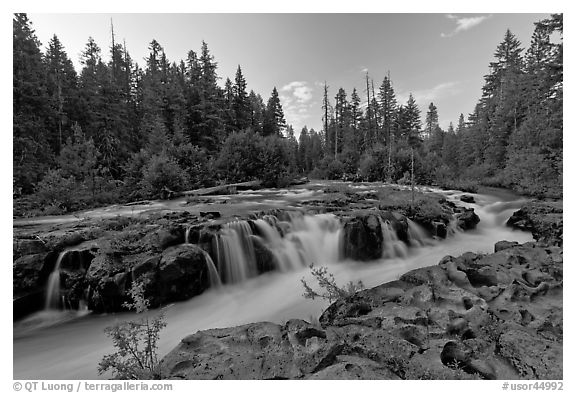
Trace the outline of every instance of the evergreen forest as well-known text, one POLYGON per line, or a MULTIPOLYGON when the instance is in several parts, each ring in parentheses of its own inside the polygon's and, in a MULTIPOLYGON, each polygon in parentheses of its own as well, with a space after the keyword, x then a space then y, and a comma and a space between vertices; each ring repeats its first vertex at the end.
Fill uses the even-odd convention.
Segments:
POLYGON ((562 197, 563 135, 563 15, 557 14, 536 22, 530 44, 524 46, 511 31, 505 31, 492 59, 475 107, 443 129, 439 124, 439 110, 432 101, 426 108, 419 108, 412 94, 405 103, 397 99, 390 75, 384 69, 379 77, 366 74, 361 86, 349 91, 324 84, 321 130, 302 128, 297 139, 293 127, 286 121, 277 89, 265 93, 251 90, 240 65, 232 79, 218 75, 218 64, 205 41, 183 59, 170 59, 160 43, 152 38, 144 64, 135 63, 124 44, 114 38, 104 47, 89 37, 81 56, 82 69, 77 70, 56 34, 43 49, 26 14, 13 15, 13 190, 15 215, 58 214, 106 204, 158 198, 165 188, 175 192, 259 179, 265 187, 285 187, 298 178, 382 181, 403 184, 411 182, 473 191, 479 185, 502 187, 535 197, 562 197))

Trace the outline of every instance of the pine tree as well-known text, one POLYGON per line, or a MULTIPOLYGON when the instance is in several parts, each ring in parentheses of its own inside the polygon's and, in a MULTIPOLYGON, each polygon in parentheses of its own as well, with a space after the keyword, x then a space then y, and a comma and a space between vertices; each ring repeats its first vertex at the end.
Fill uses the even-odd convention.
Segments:
POLYGON ((392 143, 392 132, 394 123, 394 119, 397 109, 397 102, 389 75, 384 78, 379 90, 379 97, 382 122, 382 128, 385 138, 385 144, 388 145, 392 143))
POLYGON ((46 73, 40 49, 40 43, 36 37, 26 14, 15 14, 13 21, 13 157, 14 189, 24 193, 32 193, 34 184, 38 182, 53 161, 53 154, 46 138, 45 125, 47 118, 54 118, 54 113, 49 106, 49 98, 46 88, 46 73))
POLYGON ((240 65, 238 65, 233 90, 234 94, 233 107, 236 128, 240 130, 247 129, 250 125, 251 121, 250 117, 251 111, 250 103, 248 99, 248 94, 246 90, 246 81, 241 70, 240 65))
POLYGON ((46 83, 47 93, 50 98, 50 105, 55 116, 49 120, 49 126, 50 144, 54 152, 58 154, 63 143, 66 139, 70 128, 70 116, 74 117, 78 111, 77 104, 77 76, 72 63, 68 57, 57 36, 55 34, 48 44, 48 48, 44 59, 46 70, 46 83))
POLYGON ((286 127, 286 122, 284 116, 282 107, 276 87, 274 87, 270 97, 267 104, 266 109, 264 116, 263 131, 264 136, 272 135, 283 136, 282 132, 286 127))
POLYGON ((250 128, 259 134, 263 134, 263 128, 264 116, 266 109, 266 107, 262 98, 260 95, 251 90, 248 99, 250 106, 250 118, 249 116, 250 124, 250 128))

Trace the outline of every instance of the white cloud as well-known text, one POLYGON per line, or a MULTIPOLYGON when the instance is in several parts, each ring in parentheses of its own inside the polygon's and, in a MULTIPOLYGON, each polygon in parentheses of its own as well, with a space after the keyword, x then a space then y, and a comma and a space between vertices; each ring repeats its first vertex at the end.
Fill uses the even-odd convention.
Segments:
MULTIPOLYGON (((426 109, 429 103, 444 97, 452 96, 460 92, 460 82, 445 82, 432 87, 432 88, 413 91, 411 92, 418 105, 423 109, 424 104, 426 109)), ((398 104, 405 105, 409 97, 410 92, 402 92, 397 94, 398 104)))
POLYGON ((306 124, 306 120, 309 120, 311 115, 310 110, 314 103, 312 101, 314 94, 314 87, 309 85, 309 83, 305 81, 293 81, 281 87, 280 92, 280 98, 287 123, 293 125, 296 134, 298 135, 302 127, 306 124))
POLYGON ((491 17, 491 15, 482 16, 466 17, 460 17, 450 14, 445 15, 447 18, 456 22, 456 28, 450 33, 441 33, 441 37, 445 38, 453 36, 461 32, 466 31, 480 24, 484 21, 491 17))

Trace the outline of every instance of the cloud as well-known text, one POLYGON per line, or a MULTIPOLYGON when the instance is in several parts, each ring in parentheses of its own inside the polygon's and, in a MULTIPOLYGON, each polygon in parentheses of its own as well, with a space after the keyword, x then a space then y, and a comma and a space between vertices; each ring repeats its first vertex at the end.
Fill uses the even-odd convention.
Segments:
POLYGON ((306 124, 306 120, 310 119, 311 115, 310 111, 315 103, 312 101, 314 96, 314 87, 309 85, 309 83, 305 81, 293 81, 281 87, 280 92, 280 98, 284 113, 287 123, 293 125, 296 135, 298 135, 302 127, 306 124))
MULTIPOLYGON (((429 103, 442 98, 457 95, 461 90, 459 82, 445 82, 432 87, 432 88, 413 91, 411 92, 418 105, 423 109, 423 106, 428 107, 429 103)), ((410 92, 397 93, 397 99, 399 104, 405 105, 409 97, 410 92)))
POLYGON ((291 94, 298 102, 303 104, 309 102, 312 98, 312 93, 313 89, 308 86, 307 82, 299 81, 294 81, 282 87, 281 91, 285 93, 291 94))
POLYGON ((456 22, 456 28, 450 33, 441 33, 441 37, 446 38, 451 37, 461 32, 466 31, 480 24, 484 21, 491 17, 491 15, 482 16, 466 17, 460 17, 450 14, 445 15, 447 18, 456 22))

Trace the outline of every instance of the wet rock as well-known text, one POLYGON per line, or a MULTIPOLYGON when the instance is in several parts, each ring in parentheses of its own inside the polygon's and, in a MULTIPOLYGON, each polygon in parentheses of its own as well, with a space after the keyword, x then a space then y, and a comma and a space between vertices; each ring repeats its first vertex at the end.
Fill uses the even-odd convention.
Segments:
POLYGON ((459 198, 462 202, 469 203, 475 203, 475 198, 470 195, 463 195, 459 198))
POLYGON ((57 253, 51 252, 46 253, 27 255, 22 256, 13 262, 13 291, 15 298, 31 292, 42 290, 47 279, 53 269, 57 257, 57 253))
POLYGON ((464 212, 460 213, 457 218, 457 225, 464 230, 474 229, 479 222, 480 222, 480 218, 475 214, 474 209, 465 209, 464 212))
POLYGON ((214 219, 219 218, 221 217, 221 213, 217 211, 211 211, 207 212, 200 212, 200 217, 202 217, 208 219, 214 219))
POLYGON ((435 236, 441 238, 446 238, 447 234, 447 226, 444 222, 434 221, 433 223, 432 221, 434 237, 435 236))
POLYGON ((518 229, 531 232, 535 240, 542 242, 549 245, 561 246, 563 243, 563 209, 562 202, 553 202, 533 201, 514 213, 507 222, 507 225, 518 229))
POLYGON ((162 290, 161 294, 163 299, 170 301, 184 300, 199 294, 209 287, 210 283, 205 252, 200 248, 195 245, 189 244, 184 244, 167 249, 163 253, 158 268, 158 285, 162 290))
POLYGON ((276 257, 272 251, 266 246, 260 237, 254 236, 250 236, 253 244, 256 261, 256 266, 259 273, 263 273, 277 269, 277 264, 276 257))
POLYGON ((265 323, 201 332, 187 338, 162 361, 169 378, 191 378, 257 379, 268 378, 317 379, 331 378, 444 379, 511 379, 526 378, 539 379, 562 379, 562 249, 527 243, 486 255, 467 253, 461 256, 444 258, 440 265, 417 269, 402 275, 400 279, 360 292, 349 298, 336 300, 320 317, 321 328, 293 319, 283 326, 265 323))
POLYGON ((165 249, 171 246, 179 244, 184 243, 184 232, 180 226, 172 226, 160 229, 156 233, 157 240, 157 244, 160 249, 165 249))
POLYGON ((16 259, 22 256, 45 253, 49 251, 46 245, 42 240, 38 239, 15 239, 13 243, 13 258, 16 259))
POLYGON ((496 252, 504 250, 508 248, 514 247, 518 245, 519 243, 514 241, 512 242, 504 240, 496 243, 494 247, 494 252, 496 252))
POLYGON ((344 234, 343 238, 344 244, 344 256, 355 260, 364 261, 378 259, 382 257, 383 247, 383 237, 379 217, 373 213, 354 217, 345 223, 343 230, 344 234))
POLYGON ((86 284, 91 288, 88 298, 88 307, 92 310, 99 312, 110 312, 122 310, 122 304, 127 300, 126 295, 126 282, 125 267, 122 262, 122 258, 117 254, 98 254, 92 261, 85 277, 86 284))

